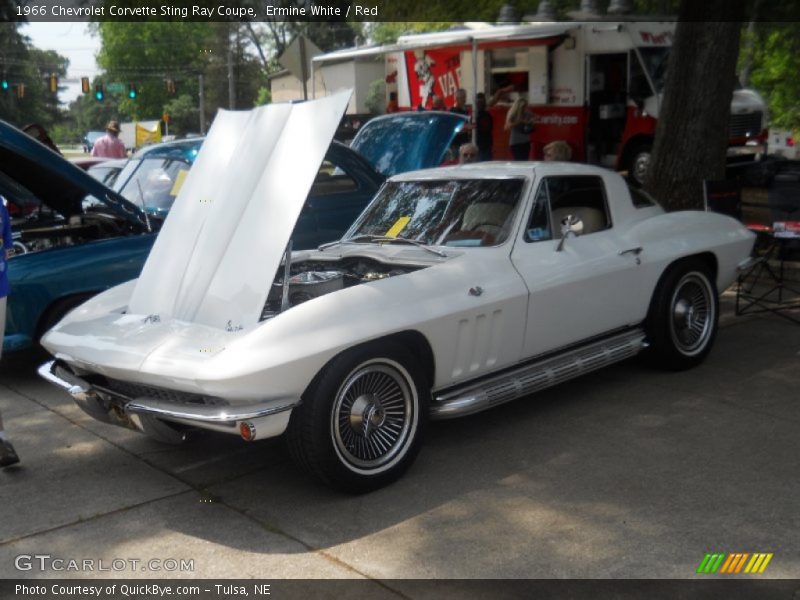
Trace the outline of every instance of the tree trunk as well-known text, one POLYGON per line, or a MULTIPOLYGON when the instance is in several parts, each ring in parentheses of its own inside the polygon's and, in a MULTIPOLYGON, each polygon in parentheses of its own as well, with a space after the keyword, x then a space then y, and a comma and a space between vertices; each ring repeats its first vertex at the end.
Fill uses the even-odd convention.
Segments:
POLYGON ((730 111, 744 10, 742 0, 707 0, 702 3, 690 0, 682 0, 657 126, 652 158, 644 187, 669 210, 703 208, 703 179, 724 179, 730 111), (714 22, 709 19, 727 17, 726 22, 714 22))
POLYGON ((758 17, 759 7, 762 0, 754 0, 751 17, 747 28, 743 51, 744 55, 741 68, 739 81, 743 88, 750 86, 750 76, 753 68, 755 51, 756 23, 758 17))

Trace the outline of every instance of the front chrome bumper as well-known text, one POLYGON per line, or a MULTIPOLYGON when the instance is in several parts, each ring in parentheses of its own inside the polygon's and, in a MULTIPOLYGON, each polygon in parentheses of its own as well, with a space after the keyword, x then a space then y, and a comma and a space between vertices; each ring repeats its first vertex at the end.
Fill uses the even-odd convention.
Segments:
POLYGON ((138 430, 167 442, 176 443, 183 440, 184 433, 166 423, 174 423, 236 435, 240 435, 240 425, 245 422, 251 434, 248 440, 261 439, 278 436, 284 432, 287 427, 292 408, 299 403, 299 399, 270 400, 264 403, 236 405, 199 405, 180 403, 147 396, 132 397, 98 384, 93 384, 77 375, 62 361, 56 360, 42 364, 38 370, 40 376, 69 393, 77 405, 86 413, 100 421, 138 430))

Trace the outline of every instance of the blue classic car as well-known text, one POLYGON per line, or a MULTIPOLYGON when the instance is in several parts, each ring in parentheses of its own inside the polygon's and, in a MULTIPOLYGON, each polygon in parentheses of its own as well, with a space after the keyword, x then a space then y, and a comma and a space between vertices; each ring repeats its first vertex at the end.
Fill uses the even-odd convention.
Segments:
MULTIPOLYGON (((0 121, 0 174, 15 181, 16 186, 0 186, 0 195, 10 196, 21 185, 58 215, 43 227, 27 228, 21 232, 23 240, 38 251, 15 256, 8 265, 12 292, 8 299, 4 352, 27 349, 69 311, 100 291, 138 277, 161 225, 182 183, 181 172, 189 169, 203 140, 186 140, 152 146, 137 153, 118 176, 114 191, 11 125, 0 121)), ((307 249, 341 237, 389 175, 440 164, 455 134, 460 130, 466 120, 457 114, 431 112, 396 114, 374 119, 364 126, 350 148, 335 141, 329 148, 291 239, 295 249, 307 249)))

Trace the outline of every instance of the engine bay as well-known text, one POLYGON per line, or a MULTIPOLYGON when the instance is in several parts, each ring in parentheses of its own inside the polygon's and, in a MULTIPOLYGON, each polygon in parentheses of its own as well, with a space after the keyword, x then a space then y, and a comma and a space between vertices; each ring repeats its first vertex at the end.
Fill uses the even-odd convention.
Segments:
POLYGON ((374 259, 361 257, 349 257, 332 261, 302 261, 291 264, 288 285, 284 288, 284 266, 281 266, 273 282, 261 316, 262 321, 273 317, 286 309, 320 296, 346 288, 412 272, 424 267, 416 265, 394 264, 387 264, 374 259))
POLYGON ((109 211, 90 208, 84 213, 66 219, 54 213, 39 212, 22 219, 18 219, 12 222, 14 243, 14 254, 22 254, 55 248, 77 245, 96 240, 111 238, 138 232, 128 221, 109 211))

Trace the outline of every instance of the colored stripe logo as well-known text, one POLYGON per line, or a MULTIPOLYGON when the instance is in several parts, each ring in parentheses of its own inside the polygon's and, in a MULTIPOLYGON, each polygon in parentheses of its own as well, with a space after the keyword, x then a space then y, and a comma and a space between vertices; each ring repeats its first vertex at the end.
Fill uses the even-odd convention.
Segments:
POLYGON ((748 574, 762 574, 773 557, 773 553, 706 553, 696 571, 699 574, 737 574, 741 573, 748 574))

